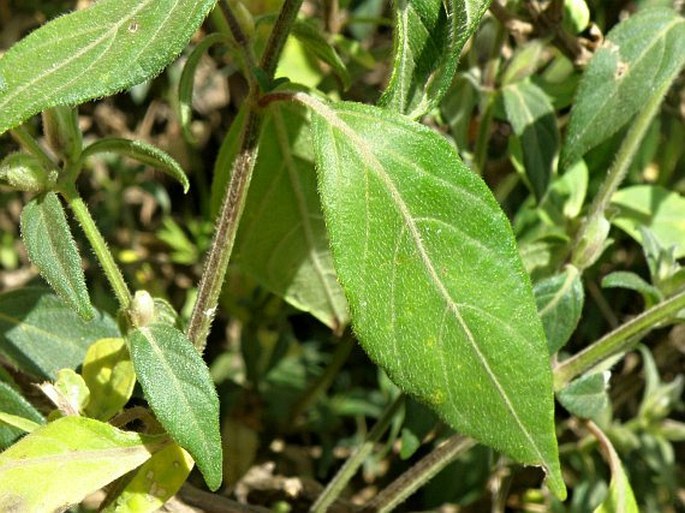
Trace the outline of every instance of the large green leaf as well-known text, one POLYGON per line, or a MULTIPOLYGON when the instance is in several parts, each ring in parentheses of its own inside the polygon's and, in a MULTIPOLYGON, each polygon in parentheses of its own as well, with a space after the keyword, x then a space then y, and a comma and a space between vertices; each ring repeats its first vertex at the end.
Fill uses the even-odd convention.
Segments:
POLYGON ((674 80, 685 62, 685 19, 667 7, 642 10, 616 26, 607 36, 602 46, 595 54, 581 80, 571 115, 566 143, 562 153, 562 163, 564 167, 571 164, 592 148, 604 141, 623 127, 645 104, 649 98, 665 84, 674 80))
POLYGON ((101 422, 78 416, 68 416, 57 420, 35 430, 0 455, 0 511, 11 512, 43 512, 62 511, 64 507, 81 501, 86 496, 142 464, 154 453, 169 443, 168 437, 154 437, 131 432, 125 432, 101 422))
POLYGON ((419 117, 437 105, 452 81, 461 51, 465 43, 479 25, 482 17, 490 4, 490 0, 395 0, 395 5, 393 70, 388 86, 381 99, 381 104, 398 112, 407 114, 414 119, 419 117))
POLYGON ((308 311, 331 328, 340 331, 349 321, 346 301, 335 274, 317 191, 313 151, 306 113, 300 106, 279 104, 271 107, 263 128, 259 152, 236 244, 237 260, 241 268, 252 274, 265 286, 301 310, 308 311))
POLYGON ((508 221, 485 184, 461 162, 450 143, 433 131, 387 110, 350 103, 340 103, 329 107, 301 94, 300 99, 314 109, 313 128, 323 206, 338 275, 349 300, 356 332, 365 349, 402 389, 432 406, 454 428, 498 449, 524 463, 546 466, 550 488, 559 496, 565 496, 554 431, 552 381, 547 348, 528 277, 524 271, 508 221))
POLYGON ((201 356, 183 333, 171 325, 156 323, 134 330, 129 337, 131 355, 139 382, 152 409, 160 422, 175 441, 192 455, 210 488, 215 491, 222 482, 222 451, 219 426, 219 407, 218 398, 208 369, 201 356))
POLYGON ((58 370, 64 368, 76 368, 82 362, 88 347, 97 339, 119 335, 116 323, 108 316, 99 313, 92 321, 85 322, 57 297, 44 288, 29 287, 0 294, 0 353, 24 371, 40 377, 54 379, 58 370))
POLYGON ((507 117, 521 146, 525 174, 536 198, 539 202, 546 192, 553 173, 555 160, 559 145, 560 138, 552 103, 544 91, 530 81, 520 81, 507 86, 502 89, 502 97, 507 117))
POLYGON ((42 276, 65 302, 70 306, 83 318, 87 320, 92 318, 94 314, 90 301, 80 258, 76 244, 73 238, 61 203, 55 192, 49 192, 34 198, 25 205, 21 214, 21 235, 31 261, 39 270, 42 276))
POLYGON ((28 117, 49 107, 64 104, 74 104, 115 93, 157 75, 185 46, 216 0, 100 0, 91 7, 53 20, 14 45, 0 60, 0 133, 20 123, 28 117))
POLYGON ((674 257, 679 258, 685 256, 685 197, 678 193, 656 185, 638 185, 625 188, 618 191, 612 196, 611 204, 619 209, 616 217, 612 218, 612 223, 623 230, 640 243, 644 239, 640 227, 644 226, 649 228, 662 247, 667 248, 671 246, 675 246, 674 257))

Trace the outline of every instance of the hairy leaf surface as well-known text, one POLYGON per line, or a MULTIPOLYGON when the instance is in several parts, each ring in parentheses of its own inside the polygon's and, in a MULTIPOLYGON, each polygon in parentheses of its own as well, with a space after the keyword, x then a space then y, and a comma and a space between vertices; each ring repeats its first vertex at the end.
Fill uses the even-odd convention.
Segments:
MULTIPOLYGON (((36 423, 44 424, 45 420, 42 414, 20 394, 20 392, 9 383, 0 380, 0 413, 4 413, 20 417, 36 423)), ((11 445, 17 438, 24 434, 24 431, 4 422, 0 418, 0 451, 11 445)))
POLYGON ((79 416, 68 416, 57 420, 35 430, 0 455, 0 511, 35 512, 61 511, 66 506, 80 502, 86 496, 145 462, 155 452, 169 443, 168 437, 154 437, 131 432, 125 432, 105 423, 79 416))
POLYGON ((592 58, 581 80, 572 111, 562 158, 563 167, 570 165, 594 147, 604 141, 628 123, 654 93, 664 84, 673 81, 685 62, 685 18, 668 8, 644 9, 617 25, 607 36, 602 46, 592 58))
POLYGON ((17 43, 0 59, 0 133, 19 124, 32 115, 49 107, 66 104, 71 105, 115 93, 155 76, 183 49, 216 0, 100 0, 90 7, 53 20, 17 43))
POLYGON ((119 336, 119 332, 115 322, 109 317, 100 313, 91 321, 85 322, 70 308, 56 296, 45 288, 35 287, 28 287, 0 294, 0 354, 7 358, 23 371, 39 377, 54 379, 58 370, 64 368, 76 368, 83 360, 87 349, 96 339, 119 336))
POLYGON ((437 105, 452 81, 463 46, 479 25, 482 17, 490 4, 490 0, 396 0, 395 5, 394 36, 394 55, 392 75, 388 86, 381 99, 381 104, 398 112, 406 114, 413 118, 418 118, 437 105))
POLYGON ((526 463, 546 466, 552 491, 561 496, 566 493, 560 473, 554 428, 552 382, 545 339, 528 278, 523 268, 509 223, 486 185, 462 163, 447 141, 427 128, 382 109, 350 103, 340 103, 330 107, 301 94, 300 99, 314 109, 313 124, 321 194, 337 272, 347 294, 357 335, 369 354, 403 390, 430 404, 451 426, 526 463))
POLYGON ((65 302, 75 310, 83 319, 88 320, 94 316, 77 247, 72 235, 61 203, 56 193, 48 191, 46 194, 35 197, 24 206, 21 215, 21 235, 31 261, 39 270, 42 276, 65 302))
POLYGON ((201 356, 182 332, 170 325, 158 323, 135 329, 130 336, 130 350, 138 380, 152 409, 160 422, 175 441, 192 455, 210 488, 215 491, 222 482, 222 453, 219 426, 219 402, 209 371, 201 356))

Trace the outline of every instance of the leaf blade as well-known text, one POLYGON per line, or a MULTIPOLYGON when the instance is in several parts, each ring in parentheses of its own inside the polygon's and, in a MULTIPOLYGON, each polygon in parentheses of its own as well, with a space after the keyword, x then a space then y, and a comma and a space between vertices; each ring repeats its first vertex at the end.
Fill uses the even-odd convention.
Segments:
POLYGON ((20 222, 22 238, 32 263, 38 268, 42 276, 65 302, 69 305, 85 320, 91 319, 94 315, 85 281, 85 277, 81 264, 81 260, 60 200, 53 191, 34 198, 26 204, 22 210, 20 222))
POLYGON ((551 377, 542 330, 508 222, 484 184, 463 165, 450 145, 431 130, 380 109, 343 102, 330 107, 300 96, 314 111, 314 130, 321 194, 336 267, 350 304, 357 333, 366 351, 404 390, 430 404, 451 426, 526 463, 546 466, 551 487, 559 496, 566 494, 560 474, 554 433, 551 377), (498 296, 486 293, 488 283, 498 283, 503 292, 498 296), (511 338, 517 343, 502 353, 501 340, 511 338), (516 328, 498 317, 497 313, 517 320, 516 328), (527 390, 533 365, 538 382, 527 390), (479 412, 473 412, 473 393, 479 394, 479 412), (527 380, 523 387, 511 376, 519 374, 527 380), (499 424, 496 433, 492 427, 495 416, 499 424), (524 398, 536 396, 535 406, 524 398), (467 211, 455 212, 455 204, 467 211), (454 251, 459 252, 457 262, 453 262, 454 251))
POLYGON ((145 462, 155 452, 169 442, 166 437, 154 437, 123 431, 101 422, 78 416, 67 416, 36 429, 0 455, 0 511, 55 511, 71 504, 80 502, 84 497, 145 462), (36 480, 37 475, 41 476, 39 485, 36 480))
POLYGON ((192 455, 210 488, 215 491, 222 482, 222 453, 219 426, 219 407, 218 398, 207 367, 199 354, 182 332, 167 324, 156 323, 134 330, 129 336, 131 357, 140 383, 147 399, 157 418, 174 440, 192 455))
POLYGON ((412 118, 418 118, 438 104, 451 82, 456 69, 460 53, 466 41, 477 28, 483 15, 490 4, 490 0, 451 0, 447 3, 440 0, 404 0, 395 2, 395 24, 393 69, 389 84, 380 101, 381 105, 406 114, 412 118))
POLYGON ((76 104, 117 92, 157 75, 183 48, 216 0, 103 0, 88 8, 53 20, 14 45, 0 60, 0 133, 19 124, 30 116, 49 107, 65 104, 76 104))

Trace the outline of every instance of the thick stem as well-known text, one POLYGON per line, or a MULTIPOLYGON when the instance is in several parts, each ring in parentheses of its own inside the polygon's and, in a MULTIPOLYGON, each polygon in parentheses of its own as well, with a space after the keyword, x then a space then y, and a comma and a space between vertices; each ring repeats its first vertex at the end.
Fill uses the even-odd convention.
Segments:
POLYGON ((392 511, 395 507, 403 502, 417 490, 453 461, 461 454, 468 450, 476 444, 475 440, 458 435, 453 435, 442 444, 437 447, 399 477, 364 506, 361 513, 382 513, 392 511))
POLYGON ((72 182, 61 190, 62 195, 71 208, 74 215, 84 232, 117 298, 121 309, 126 310, 130 305, 132 297, 119 268, 114 259, 105 241, 97 227, 85 203, 76 190, 72 182))
MULTIPOLYGON (((230 259, 258 150, 258 138, 261 122, 257 109, 257 102, 259 91, 252 83, 251 89, 247 99, 248 110, 241 136, 240 150, 233 165, 232 173, 220 211, 213 239, 205 265, 199 286, 197 299, 192 312, 187 331, 188 338, 201 353, 204 349, 230 259)), ((280 14, 275 24, 262 59, 262 66, 268 78, 272 78, 279 56, 303 0, 285 0, 280 14)), ((233 37, 239 42, 244 35, 233 33, 233 37)), ((229 20, 228 28, 235 31, 235 26, 229 20)))
POLYGON ((404 402, 404 396, 401 395, 388 406, 367 436, 365 440, 348 459, 329 483, 315 502, 310 509, 310 513, 325 513, 329 507, 339 496, 347 484, 354 475, 365 460, 371 453, 376 443, 387 429, 396 412, 404 402))
POLYGON ((231 176, 220 211, 211 247, 204 266, 196 300, 187 329, 187 336, 199 351, 203 352, 218 302, 231 255, 239 223, 256 159, 259 121, 257 113, 253 110, 248 110, 242 133, 241 149, 233 164, 231 176))
POLYGON ((269 78, 273 78, 275 72, 279 57, 287 38, 291 27, 296 17, 304 0, 285 0, 283 6, 277 19, 263 54, 262 55, 261 65, 263 70, 269 78))
POLYGON ((557 365, 554 371, 554 390, 558 391, 564 388, 571 380, 589 370, 602 361, 613 355, 629 350, 635 343, 635 338, 643 335, 663 321, 667 320, 685 307, 685 291, 656 305, 635 318, 609 333, 582 351, 557 365))

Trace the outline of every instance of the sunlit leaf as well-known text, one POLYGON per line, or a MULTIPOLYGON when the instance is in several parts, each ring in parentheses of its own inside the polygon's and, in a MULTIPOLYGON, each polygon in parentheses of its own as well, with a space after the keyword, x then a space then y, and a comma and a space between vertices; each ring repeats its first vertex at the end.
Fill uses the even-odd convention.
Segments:
POLYGON ((79 502, 86 496, 145 462, 154 453, 168 444, 168 438, 147 436, 139 433, 125 432, 104 423, 83 417, 71 416, 61 418, 37 429, 0 454, 0 511, 11 512, 51 512, 79 502))
POLYGON ((668 8, 655 8, 642 10, 620 23, 610 31, 601 47, 593 56, 581 80, 571 114, 566 142, 562 154, 562 166, 566 167, 582 157, 586 152, 607 139, 627 124, 644 105, 654 92, 659 90, 663 84, 670 83, 677 75, 685 62, 685 18, 668 8))
POLYGON ((641 226, 648 227, 661 246, 667 248, 671 246, 675 246, 674 257, 679 258, 685 256, 685 197, 678 193, 656 185, 636 185, 619 190, 612 197, 612 206, 619 208, 616 216, 612 218, 612 223, 622 229, 640 243, 642 239, 641 226))
POLYGON ((482 17, 490 4, 490 0, 399 0, 394 3, 395 10, 394 31, 394 54, 392 74, 388 86, 381 99, 381 104, 397 112, 406 114, 413 118, 419 117, 437 105, 452 81, 463 46, 479 25, 482 17))
POLYGON ((351 307, 355 331, 367 352, 403 390, 428 403, 454 428, 500 450, 522 462, 547 467, 549 487, 560 497, 566 494, 559 468, 553 414, 552 381, 544 335, 537 313, 530 283, 525 274, 509 223, 486 185, 460 161, 455 151, 444 138, 429 129, 383 109, 346 102, 327 106, 305 95, 297 97, 313 109, 313 127, 322 201, 337 271, 351 307))
POLYGON ((208 368, 197 351, 184 334, 173 326, 159 323, 135 329, 129 336, 131 355, 139 382, 152 409, 160 422, 175 441, 190 453, 195 460, 210 489, 216 490, 222 482, 222 454, 219 427, 219 407, 218 398, 208 368))
POLYGON ((97 341, 88 348, 83 364, 82 376, 90 391, 90 400, 85 410, 88 416, 104 421, 108 420, 122 409, 131 396, 136 381, 134 369, 124 340, 120 338, 105 338, 97 341))
POLYGON ((112 94, 156 76, 183 48, 217 0, 100 0, 90 7, 53 20, 27 36, 8 50, 0 60, 0 133, 15 126, 32 115, 49 107, 65 104, 74 104, 112 94))

